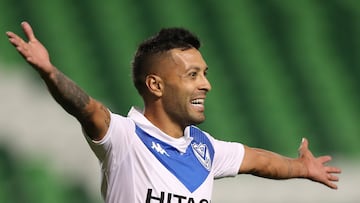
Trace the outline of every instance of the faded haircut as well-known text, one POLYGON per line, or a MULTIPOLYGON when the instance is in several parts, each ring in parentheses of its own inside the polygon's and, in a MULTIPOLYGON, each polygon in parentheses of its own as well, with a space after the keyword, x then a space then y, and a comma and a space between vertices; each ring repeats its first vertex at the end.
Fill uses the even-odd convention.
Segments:
POLYGON ((200 49, 200 42, 197 36, 196 36, 189 31, 185 29, 181 28, 166 28, 160 30, 157 34, 149 38, 144 41, 139 45, 134 57, 132 64, 132 74, 133 82, 136 88, 140 95, 144 95, 143 94, 146 88, 145 79, 148 73, 149 69, 149 65, 154 57, 158 57, 159 55, 164 53, 172 49, 179 48, 185 50, 192 48, 200 49))

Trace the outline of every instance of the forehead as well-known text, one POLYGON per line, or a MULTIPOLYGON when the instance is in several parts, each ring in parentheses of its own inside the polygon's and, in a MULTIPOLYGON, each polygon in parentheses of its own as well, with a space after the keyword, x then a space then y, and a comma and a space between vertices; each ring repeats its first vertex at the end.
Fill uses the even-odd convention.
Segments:
POLYGON ((205 68, 207 67, 206 63, 203 58, 201 54, 197 49, 193 48, 184 50, 180 49, 173 49, 169 51, 170 57, 173 63, 174 63, 178 66, 183 67, 186 69, 194 67, 201 68, 205 68))

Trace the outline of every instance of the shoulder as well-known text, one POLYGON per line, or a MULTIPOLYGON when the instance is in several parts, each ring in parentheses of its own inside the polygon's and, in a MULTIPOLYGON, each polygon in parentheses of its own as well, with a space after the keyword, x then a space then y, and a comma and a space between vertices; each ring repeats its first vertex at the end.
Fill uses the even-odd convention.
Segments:
POLYGON ((113 141, 115 139, 118 137, 123 137, 123 138, 135 131, 135 125, 134 121, 129 118, 113 112, 109 111, 110 113, 110 121, 109 126, 105 135, 101 140, 95 142, 93 143, 99 144, 107 142, 111 137, 113 141))
POLYGON ((115 130, 128 131, 128 130, 134 132, 135 128, 135 122, 131 119, 129 117, 123 116, 119 114, 111 112, 110 111, 111 122, 110 120, 109 130, 113 128, 117 129, 115 130))

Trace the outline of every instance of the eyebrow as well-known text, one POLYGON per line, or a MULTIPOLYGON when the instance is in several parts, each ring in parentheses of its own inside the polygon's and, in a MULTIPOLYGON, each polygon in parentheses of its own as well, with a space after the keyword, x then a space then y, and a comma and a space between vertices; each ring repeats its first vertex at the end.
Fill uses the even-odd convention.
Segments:
MULTIPOLYGON (((194 69, 198 71, 201 71, 202 69, 202 68, 197 66, 194 66, 190 67, 190 68, 186 70, 186 72, 190 71, 194 69)), ((206 66, 204 71, 208 71, 209 67, 207 66, 206 66)))

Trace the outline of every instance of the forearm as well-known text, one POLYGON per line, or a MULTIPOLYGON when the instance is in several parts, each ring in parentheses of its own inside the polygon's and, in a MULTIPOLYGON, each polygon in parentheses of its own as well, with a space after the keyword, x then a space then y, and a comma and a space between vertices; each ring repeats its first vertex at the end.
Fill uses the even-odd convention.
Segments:
POLYGON ((253 148, 246 148, 247 156, 247 163, 242 164, 245 165, 240 169, 239 173, 247 173, 261 177, 275 179, 301 178, 307 177, 308 172, 306 168, 302 162, 298 159, 294 159, 282 156, 276 153, 261 149, 253 148))
POLYGON ((307 175, 307 170, 303 163, 298 159, 296 159, 285 157, 276 153, 268 151, 261 149, 255 149, 259 154, 263 162, 263 167, 258 170, 255 171, 254 175, 273 179, 277 179, 300 178, 305 178, 307 175))
POLYGON ((89 113, 86 109, 91 99, 83 90, 70 79, 57 69, 54 67, 53 71, 49 73, 40 73, 41 77, 45 82, 47 86, 49 91, 55 100, 70 114, 74 116, 79 120, 83 120, 87 117, 89 113))
POLYGON ((303 138, 299 150, 299 154, 298 158, 294 159, 282 156, 282 155, 261 149, 253 148, 244 145, 245 150, 245 154, 239 170, 239 173, 251 174, 262 177, 274 179, 304 178, 310 179, 310 180, 321 183, 331 188, 336 189, 337 185, 332 182, 340 180, 335 174, 342 172, 339 168, 325 165, 332 158, 329 156, 314 157, 308 147, 308 143, 307 139, 303 138))

